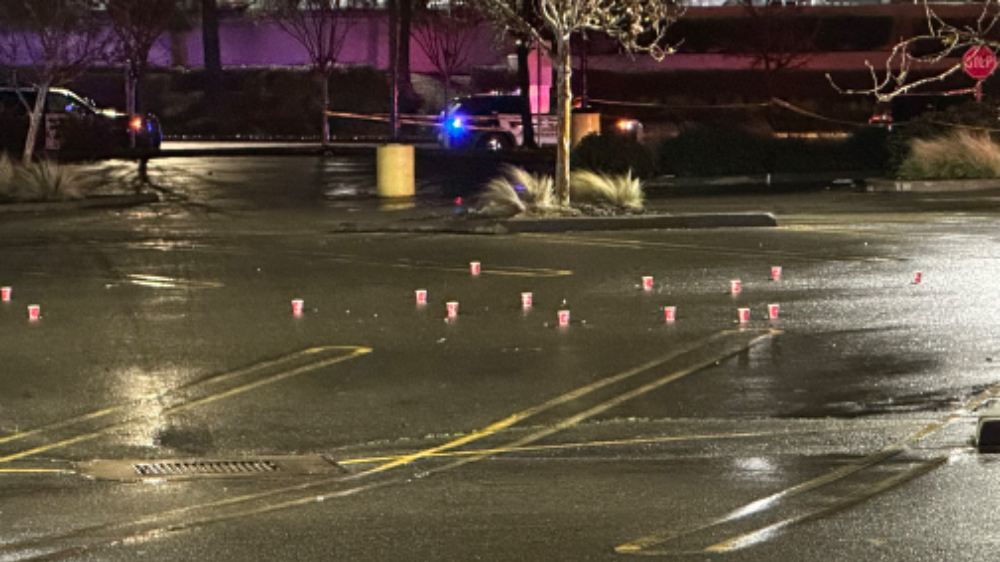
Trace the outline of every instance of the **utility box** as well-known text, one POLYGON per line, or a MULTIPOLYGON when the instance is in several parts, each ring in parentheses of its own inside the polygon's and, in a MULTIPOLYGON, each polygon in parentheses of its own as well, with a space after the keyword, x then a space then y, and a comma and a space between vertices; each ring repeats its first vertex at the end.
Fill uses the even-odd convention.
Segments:
POLYGON ((412 145, 389 144, 377 147, 377 193, 379 197, 390 198, 413 197, 415 193, 415 171, 414 149, 412 145))

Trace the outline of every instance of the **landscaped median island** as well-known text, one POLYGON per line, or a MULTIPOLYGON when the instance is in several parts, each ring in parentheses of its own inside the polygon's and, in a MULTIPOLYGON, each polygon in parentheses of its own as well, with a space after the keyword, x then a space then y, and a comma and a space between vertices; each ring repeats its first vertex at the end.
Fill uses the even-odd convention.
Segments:
POLYGON ((104 167, 101 172, 83 171, 78 166, 61 164, 50 160, 40 160, 25 164, 14 161, 5 154, 0 154, 0 212, 34 212, 69 209, 128 206, 158 201, 156 193, 137 193, 135 187, 127 184, 118 178, 113 167, 104 167))

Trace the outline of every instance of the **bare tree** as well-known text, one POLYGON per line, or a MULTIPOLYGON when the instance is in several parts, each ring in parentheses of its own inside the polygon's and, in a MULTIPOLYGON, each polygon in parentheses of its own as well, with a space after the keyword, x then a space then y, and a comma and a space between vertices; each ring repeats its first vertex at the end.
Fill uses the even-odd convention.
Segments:
POLYGON ((870 61, 866 61, 872 80, 872 87, 854 89, 840 88, 828 73, 828 81, 841 93, 850 94, 870 95, 881 101, 887 101, 899 95, 908 93, 931 84, 944 82, 947 78, 960 72, 964 68, 961 56, 954 62, 947 60, 974 46, 984 46, 996 49, 1000 44, 996 37, 1000 29, 997 24, 1000 19, 1000 0, 983 0, 977 18, 965 25, 949 23, 939 16, 926 0, 922 0, 927 27, 925 32, 902 40, 893 46, 880 72, 870 61))
POLYGON ((557 122, 558 136, 555 181, 557 199, 564 205, 569 204, 570 150, 570 117, 572 106, 570 39, 574 33, 591 30, 605 33, 615 39, 628 51, 647 51, 659 60, 674 48, 662 45, 667 28, 683 14, 681 0, 537 0, 534 9, 540 24, 525 18, 518 6, 513 6, 506 0, 471 0, 472 4, 502 31, 515 36, 529 36, 551 59, 556 72, 557 88, 557 122))
POLYGON ((784 6, 779 3, 770 3, 760 6, 754 6, 750 0, 746 0, 743 5, 747 24, 739 34, 735 47, 744 52, 754 68, 759 68, 764 71, 768 98, 774 97, 774 87, 775 77, 783 71, 804 66, 814 55, 814 42, 817 29, 816 24, 802 19, 803 8, 795 6, 784 6))
POLYGON ((356 21, 353 10, 360 8, 360 4, 352 4, 343 0, 263 0, 262 4, 268 16, 299 43, 308 53, 311 70, 321 77, 322 99, 322 121, 321 134, 324 147, 329 143, 329 121, 326 115, 329 103, 329 81, 339 59, 349 31, 356 21))
POLYGON ((81 74, 96 61, 106 56, 109 43, 107 34, 96 17, 94 0, 0 0, 0 19, 3 23, 0 32, 0 58, 12 66, 26 65, 24 73, 19 76, 33 85, 35 93, 33 105, 26 96, 20 97, 30 116, 27 136, 22 159, 26 165, 31 162, 50 88, 65 84, 81 74))
POLYGON ((450 98, 452 80, 456 73, 468 64, 471 49, 481 31, 480 26, 482 19, 479 14, 456 0, 446 0, 447 5, 443 8, 425 6, 418 14, 413 32, 413 37, 421 51, 428 57, 443 85, 445 104, 450 98))
POLYGON ((142 86, 148 68, 150 51, 156 42, 168 29, 178 8, 178 0, 106 0, 106 10, 111 22, 112 29, 117 39, 117 58, 126 66, 126 111, 131 117, 143 108, 142 86))

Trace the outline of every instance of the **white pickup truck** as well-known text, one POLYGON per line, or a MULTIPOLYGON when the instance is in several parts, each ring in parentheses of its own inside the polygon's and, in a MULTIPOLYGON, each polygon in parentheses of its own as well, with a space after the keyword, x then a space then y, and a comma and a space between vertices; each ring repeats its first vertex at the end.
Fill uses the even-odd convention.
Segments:
MULTIPOLYGON (((518 95, 481 94, 457 99, 451 102, 441 114, 438 135, 438 142, 446 148, 471 148, 497 151, 523 145, 522 109, 524 100, 518 95)), ((541 146, 555 145, 558 141, 557 116, 553 114, 533 114, 533 123, 536 143, 541 146)), ((630 119, 618 119, 615 129, 628 131, 639 128, 638 122, 630 119)))

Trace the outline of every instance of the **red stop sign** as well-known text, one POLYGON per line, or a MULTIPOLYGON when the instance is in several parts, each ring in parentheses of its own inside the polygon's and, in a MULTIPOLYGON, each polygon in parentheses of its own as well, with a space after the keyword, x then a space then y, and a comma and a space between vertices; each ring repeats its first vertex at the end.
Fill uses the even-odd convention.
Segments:
POLYGON ((983 80, 992 74, 997 65, 996 57, 992 51, 988 46, 972 46, 963 56, 963 69, 972 78, 978 80, 983 80))

